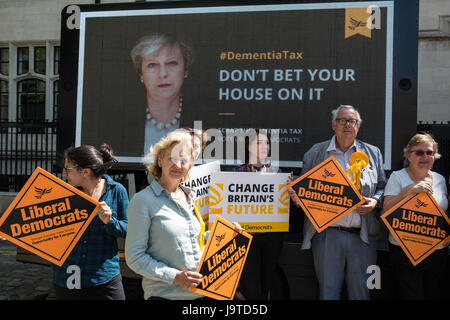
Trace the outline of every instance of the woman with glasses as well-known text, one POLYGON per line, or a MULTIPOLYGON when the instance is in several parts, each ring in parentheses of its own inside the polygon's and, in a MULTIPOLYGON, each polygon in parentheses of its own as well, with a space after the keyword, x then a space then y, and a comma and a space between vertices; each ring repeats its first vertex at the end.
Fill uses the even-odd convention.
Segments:
POLYGON ((190 190, 179 184, 187 178, 187 173, 193 164, 192 151, 192 140, 190 134, 181 130, 177 130, 170 133, 151 148, 147 168, 150 173, 149 185, 133 197, 128 208, 129 226, 125 247, 125 255, 128 266, 137 273, 143 276, 142 284, 144 291, 144 298, 153 300, 170 299, 194 299, 203 297, 189 290, 189 287, 196 287, 201 281, 202 276, 195 271, 201 258, 205 232, 205 226, 198 212, 193 205, 190 190))
MULTIPOLYGON (((418 133, 412 137, 403 151, 404 155, 404 168, 391 174, 386 186, 384 195, 383 212, 387 211, 410 194, 425 192, 431 194, 445 212, 448 207, 447 189, 445 180, 443 176, 431 170, 435 160, 441 157, 438 151, 438 145, 431 135, 418 133)), ((445 270, 447 255, 447 250, 441 250, 450 243, 446 243, 419 264, 414 267, 402 250, 392 234, 389 234, 390 257, 394 268, 397 291, 400 299, 437 299, 442 298, 440 290, 445 270)))
POLYGON ((124 291, 120 271, 117 238, 126 238, 127 224, 126 210, 129 202, 126 189, 106 174, 107 170, 113 163, 117 162, 109 145, 103 144, 98 151, 94 146, 84 145, 75 148, 70 146, 65 152, 63 174, 69 184, 80 189, 95 200, 99 201, 98 212, 78 242, 65 262, 61 267, 53 265, 54 283, 55 291, 57 299, 66 300, 125 300, 124 291))
POLYGON ((205 225, 199 213, 192 200, 191 189, 185 187, 180 183, 188 179, 188 171, 193 165, 193 147, 191 134, 184 130, 175 130, 162 139, 152 147, 148 156, 147 168, 150 173, 150 185, 136 194, 131 200, 127 211, 129 222, 129 226, 125 246, 125 256, 128 266, 137 273, 143 276, 142 284, 145 300, 192 300, 202 298, 200 294, 190 291, 189 287, 196 287, 202 280, 202 275, 196 272, 202 253, 205 242, 205 225))

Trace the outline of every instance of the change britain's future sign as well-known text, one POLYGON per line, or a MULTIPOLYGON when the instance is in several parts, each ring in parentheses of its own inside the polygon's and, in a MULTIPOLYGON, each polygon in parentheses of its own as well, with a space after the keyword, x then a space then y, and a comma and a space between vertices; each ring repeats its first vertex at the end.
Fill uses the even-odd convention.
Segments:
POLYGON ((285 232, 289 231, 289 219, 290 205, 289 196, 286 184, 289 174, 285 173, 257 172, 213 172, 211 176, 211 181, 209 193, 209 226, 211 226, 217 217, 220 216, 230 221, 238 222, 245 231, 254 233, 261 232, 285 232))
POLYGON ((108 139, 123 166, 141 163, 146 151, 146 140, 156 138, 145 116, 149 107, 147 100, 150 91, 133 65, 130 52, 139 39, 150 34, 170 34, 187 40, 193 57, 180 87, 179 127, 194 127, 194 121, 201 121, 201 127, 214 137, 204 157, 235 165, 239 162, 236 153, 226 149, 225 140, 248 128, 266 128, 271 135, 273 144, 277 142, 281 167, 301 168, 304 153, 315 143, 329 139, 331 110, 342 104, 350 104, 359 109, 364 121, 359 133, 359 138, 380 148, 384 156, 386 169, 391 169, 397 155, 395 151, 415 128, 416 78, 417 56, 410 53, 417 51, 416 26, 412 26, 415 14, 409 1, 390 1, 294 2, 279 4, 261 2, 257 4, 243 2, 236 5, 225 1, 129 4, 79 7, 79 28, 69 29, 67 23, 73 20, 74 11, 62 10, 61 58, 62 65, 60 101, 65 106, 58 115, 59 126, 65 129, 58 143, 59 157, 67 145, 91 144, 98 145, 108 139), (394 79, 402 79, 402 88, 394 83, 394 79), (403 88, 402 95, 395 94, 403 88), (402 36, 396 39, 396 32, 402 36))

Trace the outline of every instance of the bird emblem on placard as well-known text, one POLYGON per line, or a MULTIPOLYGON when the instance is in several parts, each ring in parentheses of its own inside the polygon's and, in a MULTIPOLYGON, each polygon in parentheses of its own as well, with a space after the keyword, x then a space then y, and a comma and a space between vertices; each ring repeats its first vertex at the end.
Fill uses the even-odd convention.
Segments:
POLYGON ((42 196, 51 192, 52 188, 47 189, 45 188, 40 188, 36 187, 34 188, 36 193, 38 194, 34 196, 36 197, 34 198, 41 199, 42 197, 42 196))
POLYGON ((347 27, 351 30, 354 30, 359 27, 364 27, 368 24, 365 22, 361 21, 351 18, 350 19, 350 24, 352 24, 347 27))

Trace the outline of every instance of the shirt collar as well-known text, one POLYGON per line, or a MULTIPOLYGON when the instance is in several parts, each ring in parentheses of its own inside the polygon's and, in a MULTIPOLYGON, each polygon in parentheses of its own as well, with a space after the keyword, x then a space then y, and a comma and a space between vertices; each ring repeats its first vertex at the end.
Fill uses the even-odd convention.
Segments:
POLYGON ((109 175, 105 174, 104 173, 103 178, 105 178, 107 186, 107 190, 108 189, 117 184, 117 182, 112 179, 109 175))
MULTIPOLYGON (((169 194, 167 190, 159 184, 155 176, 151 174, 149 174, 149 178, 150 188, 152 189, 156 196, 160 196, 164 191, 167 195, 169 194)), ((193 197, 192 192, 193 194, 193 189, 187 187, 182 185, 180 185, 181 189, 191 198, 193 197)))
MULTIPOLYGON (((342 151, 337 149, 336 144, 336 137, 334 134, 333 137, 332 137, 329 145, 326 151, 328 152, 332 151, 337 152, 342 152, 342 151)), ((357 147, 356 138, 353 142, 353 143, 349 149, 355 148, 355 150, 359 149, 357 147)))

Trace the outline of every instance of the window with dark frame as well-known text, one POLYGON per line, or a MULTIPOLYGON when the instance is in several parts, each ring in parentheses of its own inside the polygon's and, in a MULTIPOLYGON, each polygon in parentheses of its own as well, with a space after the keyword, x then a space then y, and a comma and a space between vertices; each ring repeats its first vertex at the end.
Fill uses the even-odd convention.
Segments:
POLYGON ((53 65, 54 63, 53 73, 55 75, 59 75, 59 70, 60 52, 60 48, 61 47, 58 46, 54 47, 53 65))
POLYGON ((45 75, 46 71, 46 47, 34 47, 34 72, 37 73, 45 75))
POLYGON ((17 87, 17 120, 21 122, 32 122, 36 120, 39 121, 45 120, 45 82, 37 79, 29 79, 18 82, 17 87))
POLYGON ((17 48, 17 74, 20 75, 24 74, 29 72, 29 48, 27 47, 21 47, 17 48))
POLYGON ((0 48, 0 73, 7 76, 8 74, 9 76, 9 48, 0 48))
POLYGON ((59 98, 59 80, 57 80, 53 82, 53 121, 56 121, 57 119, 58 100, 59 98))
POLYGON ((8 99, 9 95, 8 92, 8 82, 3 80, 0 80, 0 122, 7 122, 8 120, 8 99))
POLYGON ((11 110, 15 110, 13 121, 25 123, 40 123, 48 118, 55 122, 58 116, 59 82, 58 76, 60 72, 60 46, 48 44, 41 44, 35 45, 23 43, 17 46, 13 44, 14 51, 11 51, 11 45, 7 45, 3 43, 0 47, 0 122, 8 122, 11 115, 11 110), (46 98, 52 98, 50 107, 46 106, 46 98), (52 87, 48 91, 49 96, 47 96, 46 88, 49 83, 52 87), (47 107, 49 107, 50 114, 46 113, 47 107), (50 60, 46 59, 50 56, 50 60))

